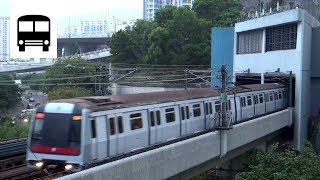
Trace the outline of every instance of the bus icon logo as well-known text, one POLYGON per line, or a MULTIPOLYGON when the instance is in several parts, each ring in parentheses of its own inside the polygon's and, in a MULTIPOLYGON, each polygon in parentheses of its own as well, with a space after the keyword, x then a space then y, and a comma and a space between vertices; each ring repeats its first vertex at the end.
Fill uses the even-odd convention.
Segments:
POLYGON ((46 52, 49 51, 50 41, 50 20, 47 16, 41 15, 23 15, 25 16, 20 16, 17 21, 17 45, 19 48, 19 52, 24 52, 25 50, 25 46, 42 46, 42 51, 46 52))

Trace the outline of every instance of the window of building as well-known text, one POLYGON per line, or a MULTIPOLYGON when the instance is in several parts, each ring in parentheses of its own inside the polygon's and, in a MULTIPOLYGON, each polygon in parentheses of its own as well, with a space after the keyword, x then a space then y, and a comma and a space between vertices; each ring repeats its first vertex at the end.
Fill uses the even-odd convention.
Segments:
POLYGON ((198 117, 201 116, 201 111, 200 104, 194 104, 193 107, 193 111, 194 117, 198 117))
POLYGON ((293 23, 295 24, 290 24, 266 28, 266 51, 286 50, 291 49, 296 49, 297 35, 297 23, 293 23))
POLYGON ((134 114, 130 114, 130 120, 131 130, 139 129, 143 127, 142 120, 142 114, 140 113, 136 113, 134 114))
POLYGON ((165 110, 166 114, 166 122, 168 123, 176 121, 175 120, 175 112, 174 108, 169 108, 165 110))
POLYGON ((242 54, 257 53, 261 53, 262 51, 262 44, 263 30, 262 30, 258 29, 260 30, 256 30, 241 32, 237 34, 237 54, 242 54))

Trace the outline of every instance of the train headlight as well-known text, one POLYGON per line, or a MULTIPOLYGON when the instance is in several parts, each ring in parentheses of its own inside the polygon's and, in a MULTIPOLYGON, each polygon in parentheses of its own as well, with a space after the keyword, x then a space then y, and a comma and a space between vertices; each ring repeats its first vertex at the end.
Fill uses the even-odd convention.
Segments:
POLYGON ((65 166, 65 170, 69 170, 73 168, 73 165, 69 164, 68 164, 66 165, 65 166))
POLYGON ((28 121, 27 117, 25 120, 24 118, 24 122, 27 123, 28 121))
POLYGON ((44 43, 46 45, 50 44, 49 43, 49 40, 45 40, 44 43))
POLYGON ((23 40, 19 40, 19 44, 22 45, 24 44, 24 41, 23 40))
POLYGON ((35 166, 39 168, 43 166, 43 162, 38 162, 34 165, 37 165, 35 166))

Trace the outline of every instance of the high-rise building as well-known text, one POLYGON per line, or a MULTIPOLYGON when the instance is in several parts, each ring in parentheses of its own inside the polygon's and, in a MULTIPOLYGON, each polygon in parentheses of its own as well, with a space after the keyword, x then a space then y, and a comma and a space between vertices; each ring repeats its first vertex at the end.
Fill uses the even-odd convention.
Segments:
POLYGON ((162 7, 169 5, 178 6, 176 7, 185 6, 189 8, 192 8, 192 3, 193 5, 194 0, 144 0, 143 6, 143 18, 147 20, 153 20, 157 11, 162 7))
POLYGON ((10 42, 9 25, 10 24, 9 17, 0 17, 0 61, 6 61, 10 59, 10 54, 9 56, 10 50, 10 42))

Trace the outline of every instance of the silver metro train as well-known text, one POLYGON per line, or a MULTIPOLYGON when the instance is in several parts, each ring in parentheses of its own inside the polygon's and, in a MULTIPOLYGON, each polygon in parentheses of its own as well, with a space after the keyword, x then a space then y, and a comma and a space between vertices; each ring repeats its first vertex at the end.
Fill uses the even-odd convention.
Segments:
MULTIPOLYGON (((172 139, 215 128, 214 115, 221 110, 220 95, 220 90, 213 88, 182 90, 124 95, 117 95, 101 97, 85 97, 53 101, 37 108, 33 116, 28 140, 27 159, 28 165, 45 168, 51 164, 67 170, 86 165, 106 158, 163 142, 172 139)), ((227 110, 232 113, 233 123, 239 123, 269 113, 281 110, 287 107, 287 88, 284 84, 270 83, 229 87, 227 93, 227 110)))

